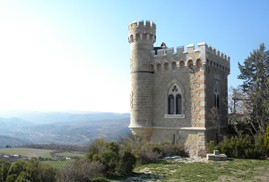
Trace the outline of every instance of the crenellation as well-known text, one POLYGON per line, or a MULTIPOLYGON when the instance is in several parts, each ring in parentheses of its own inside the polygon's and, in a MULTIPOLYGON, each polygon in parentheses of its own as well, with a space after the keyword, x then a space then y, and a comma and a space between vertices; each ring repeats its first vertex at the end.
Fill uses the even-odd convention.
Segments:
POLYGON ((220 56, 220 52, 221 51, 217 50, 217 54, 215 55, 220 56))
POLYGON ((190 53, 194 52, 195 48, 194 44, 190 44, 188 45, 187 46, 187 52, 190 53))
POLYGON ((156 29, 156 27, 155 23, 154 23, 151 21, 145 20, 147 21, 132 21, 134 22, 130 23, 129 28, 130 31, 130 28, 149 28, 156 29))
MULTIPOLYGON (((187 45, 187 49, 184 53, 184 46, 177 47, 176 52, 174 52, 174 48, 167 48, 155 50, 151 52, 153 56, 153 59, 152 64, 159 64, 163 65, 166 61, 168 65, 164 67, 170 66, 168 67, 172 70, 176 68, 181 68, 187 66, 188 66, 188 60, 192 60, 193 64, 194 67, 195 65, 198 69, 199 68, 207 64, 215 69, 226 72, 225 68, 229 69, 229 57, 218 50, 202 42, 203 43, 198 43, 198 45, 197 49, 195 49, 195 45, 191 44, 187 45), (177 67, 170 65, 170 64, 175 61, 179 62, 177 67), (205 60, 204 55, 206 55, 207 62, 206 60, 205 60), (201 63, 197 64, 197 62, 198 61, 201 63), (184 64, 182 62, 183 60, 184 64)), ((163 69, 161 70, 165 70, 167 69, 163 69)))
POLYGON ((132 22, 128 27, 128 40, 130 43, 136 41, 140 41, 142 40, 146 41, 150 40, 149 43, 155 42, 156 40, 156 26, 153 22, 147 21, 141 21, 137 22, 132 22))
POLYGON ((169 56, 173 56, 174 52, 174 48, 173 47, 171 48, 166 49, 166 54, 169 56))
POLYGON ((216 55, 217 55, 216 50, 215 48, 212 48, 212 53, 216 55))
MULTIPOLYGON (((155 51, 152 51, 153 58, 153 64, 164 64, 165 60, 169 62, 169 63, 173 61, 184 61, 184 66, 188 66, 187 62, 189 62, 186 60, 192 60, 194 64, 194 66, 198 66, 197 64, 197 60, 201 60, 201 64, 199 66, 200 67, 204 65, 208 64, 216 69, 223 71, 225 71, 224 67, 225 68, 229 68, 229 57, 218 50, 202 42, 203 43, 198 43, 198 46, 196 50, 194 44, 190 44, 186 46, 187 48, 185 52, 184 53, 184 48, 183 46, 177 47, 176 52, 174 52, 174 48, 173 47, 171 48, 159 49, 155 51), (206 55, 208 61, 204 60, 204 55, 206 55), (206 53, 203 52, 206 51, 206 53)), ((179 67, 182 67, 182 64, 179 64, 179 67)))
POLYGON ((176 49, 176 54, 181 55, 179 54, 183 54, 184 50, 184 46, 178 46, 176 49))

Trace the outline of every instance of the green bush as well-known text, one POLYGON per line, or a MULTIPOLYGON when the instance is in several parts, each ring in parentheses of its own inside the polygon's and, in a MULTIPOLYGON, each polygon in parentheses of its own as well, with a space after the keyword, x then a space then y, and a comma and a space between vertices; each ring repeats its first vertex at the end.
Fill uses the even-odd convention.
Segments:
POLYGON ((133 152, 137 159, 137 165, 141 165, 151 163, 157 161, 161 156, 161 152, 160 154, 157 148, 152 144, 148 144, 144 145, 139 147, 141 148, 139 148, 134 151, 133 152))
POLYGON ((122 176, 126 176, 131 174, 133 169, 136 162, 136 157, 132 154, 130 149, 126 149, 121 156, 120 161, 119 161, 117 166, 116 168, 117 174, 122 176))
POLYGON ((221 150, 219 149, 219 145, 217 145, 215 141, 211 140, 208 144, 207 142, 207 152, 209 153, 213 153, 214 150, 221 150))
POLYGON ((1 176, 0 181, 12 182, 16 181, 17 182, 25 182, 29 181, 42 182, 51 182, 56 181, 56 173, 55 169, 50 166, 43 164, 42 164, 36 159, 34 158, 28 161, 17 161, 11 164, 12 163, 6 162, 0 162, 0 171, 1 176))
POLYGON ((132 147, 134 155, 137 157, 137 165, 139 165, 151 163, 168 156, 178 156, 187 157, 188 155, 185 151, 183 145, 180 145, 168 143, 145 143, 145 144, 132 147))
POLYGON ((92 180, 90 179, 93 179, 97 177, 102 177, 103 175, 104 168, 102 164, 99 162, 92 162, 88 160, 84 159, 78 159, 73 162, 64 166, 60 172, 58 177, 58 181, 61 182, 71 181, 78 182, 87 182, 92 180))
POLYGON ((10 163, 6 161, 0 161, 0 182, 6 181, 6 177, 7 179, 9 168, 10 170, 11 163, 10 163))
POLYGON ((154 144, 160 149, 161 157, 174 156, 188 157, 188 155, 186 151, 185 150, 183 145, 167 143, 161 143, 159 144, 154 144))
POLYGON ((103 172, 104 176, 123 176, 130 175, 136 165, 151 163, 156 161, 167 156, 188 156, 184 149, 183 145, 176 145, 168 143, 163 143, 157 144, 149 143, 145 142, 142 138, 138 136, 130 135, 130 136, 123 138, 116 142, 110 142, 103 139, 98 139, 92 142, 92 143, 89 147, 89 151, 87 154, 87 158, 91 161, 97 161, 101 163, 104 168, 103 172))
POLYGON ((266 151, 264 145, 263 136, 260 134, 254 135, 256 136, 251 137, 248 135, 233 136, 232 138, 225 137, 217 146, 215 142, 211 141, 207 144, 209 152, 211 152, 214 150, 218 150, 222 153, 226 154, 228 157, 247 158, 252 158, 256 159, 265 158, 266 156, 266 151))
POLYGON ((87 156, 91 161, 97 161, 101 163, 104 167, 103 174, 106 176, 125 176, 131 174, 135 166, 136 160, 135 156, 133 155, 131 151, 128 147, 124 146, 122 146, 118 143, 116 142, 112 142, 102 141, 98 139, 97 141, 93 142, 89 149, 89 152, 87 156))

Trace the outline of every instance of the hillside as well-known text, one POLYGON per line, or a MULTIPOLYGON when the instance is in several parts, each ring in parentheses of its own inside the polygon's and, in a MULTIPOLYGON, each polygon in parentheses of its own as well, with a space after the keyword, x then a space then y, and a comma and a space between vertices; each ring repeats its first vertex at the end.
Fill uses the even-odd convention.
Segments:
POLYGON ((16 117, 5 118, 1 117, 0 122, 1 127, 0 130, 1 135, 13 138, 18 138, 17 142, 11 142, 11 140, 7 140, 4 142, 0 141, 0 146, 4 146, 9 145, 14 146, 21 145, 27 143, 41 143, 39 144, 49 143, 64 144, 81 145, 85 144, 98 137, 105 137, 109 139, 113 139, 125 136, 129 133, 128 124, 129 126, 129 114, 105 113, 56 113, 58 112, 48 113, 49 112, 43 113, 33 112, 32 115, 29 111, 28 113, 20 114, 16 115, 16 117), (5 144, 9 141, 12 144, 5 144))
POLYGON ((3 148, 7 146, 7 145, 14 146, 26 144, 28 144, 28 142, 21 140, 20 139, 6 136, 1 136, 0 134, 0 148, 3 148))

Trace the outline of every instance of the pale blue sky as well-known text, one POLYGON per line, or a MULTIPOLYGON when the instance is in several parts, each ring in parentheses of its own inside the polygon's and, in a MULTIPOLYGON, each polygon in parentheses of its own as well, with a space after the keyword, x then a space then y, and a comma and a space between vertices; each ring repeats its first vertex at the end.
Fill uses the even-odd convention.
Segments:
POLYGON ((0 110, 22 109, 31 110, 61 111, 66 110, 129 112, 130 74, 129 66, 130 56, 130 46, 127 40, 127 27, 132 21, 147 20, 155 22, 157 26, 157 40, 155 45, 159 46, 163 41, 170 47, 184 46, 193 43, 205 42, 231 57, 231 73, 229 77, 229 86, 235 86, 242 83, 236 79, 239 72, 237 64, 245 59, 253 49, 258 48, 260 43, 264 42, 269 48, 269 1, 253 0, 191 0, 187 1, 175 0, 160 1, 142 0, 131 1, 125 0, 98 0, 94 1, 88 0, 8 0, 0 0, 0 110))

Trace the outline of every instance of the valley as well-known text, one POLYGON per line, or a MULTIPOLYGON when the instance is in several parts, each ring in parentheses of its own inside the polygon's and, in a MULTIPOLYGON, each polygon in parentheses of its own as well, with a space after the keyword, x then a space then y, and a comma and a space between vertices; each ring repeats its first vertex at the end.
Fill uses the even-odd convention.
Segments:
POLYGON ((84 145, 99 137, 104 137, 108 139, 116 139, 126 135, 130 132, 128 127, 129 123, 129 113, 122 114, 114 113, 73 113, 51 112, 43 113, 45 112, 29 112, 25 113, 20 113, 16 115, 8 115, 0 116, 0 147, 13 146, 11 147, 34 143, 41 144, 49 144, 54 143, 54 144, 77 145, 84 145))

